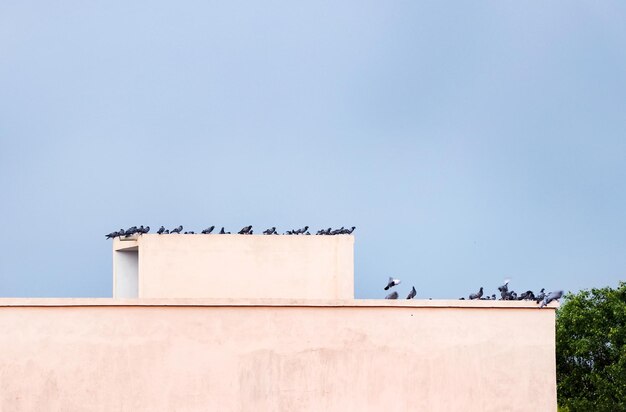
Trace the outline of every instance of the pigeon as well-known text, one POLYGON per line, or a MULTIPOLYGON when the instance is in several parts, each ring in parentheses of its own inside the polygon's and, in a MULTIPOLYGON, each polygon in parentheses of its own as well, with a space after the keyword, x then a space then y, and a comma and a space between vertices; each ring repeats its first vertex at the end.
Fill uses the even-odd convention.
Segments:
POLYGON ((170 232, 171 234, 175 233, 180 234, 181 230, 182 232, 183 227, 181 224, 180 226, 176 228, 171 230, 170 232))
POLYGON ((141 234, 139 235, 146 234, 150 231, 150 227, 148 226, 144 228, 143 225, 138 229, 138 233, 141 234))
POLYGON ((541 303, 540 308, 542 308, 550 303, 554 300, 558 300, 562 297, 564 292, 561 290, 557 291, 550 292, 546 295, 541 303))
POLYGON ((204 234, 209 234, 214 230, 215 226, 210 226, 209 228, 205 229, 200 233, 204 234))
POLYGON ((505 284, 499 287, 498 288, 498 289, 501 293, 501 300, 509 300, 508 297, 508 284, 510 281, 510 279, 505 279, 505 284))
POLYGON ((401 282, 401 280, 390 277, 389 278, 388 284, 384 287, 384 290, 387 290, 394 286, 399 285, 401 282))
POLYGON ((298 229, 292 232, 295 234, 301 234, 307 231, 309 227, 310 226, 305 226, 304 228, 298 229))
POLYGON ((385 299, 398 299, 398 295, 399 296, 397 291, 394 291, 386 296, 385 299))
POLYGON ((537 303, 541 302, 545 297, 545 288, 543 288, 539 291, 541 292, 536 296, 536 299, 535 299, 537 303))
POLYGON ((165 230, 164 234, 170 234, 170 231, 169 230, 165 230))
POLYGON ((263 230, 263 234, 267 235, 271 235, 271 234, 275 233, 276 229, 277 228, 273 227, 268 229, 264 231, 263 230))
POLYGON ((353 232, 356 228, 354 225, 352 228, 348 230, 347 228, 344 232, 344 234, 348 234, 348 235, 353 233, 353 232))
POLYGON ((407 297, 407 299, 413 299, 416 295, 416 290, 414 286, 413 286, 410 292, 407 297))
POLYGON ((469 295, 469 299, 472 300, 480 299, 482 297, 483 293, 483 287, 481 286, 478 292, 469 295))
POLYGON ((157 232, 157 234, 161 235, 162 234, 166 231, 165 230, 164 226, 161 226, 157 232))
POLYGON ((285 235, 293 235, 293 231, 288 230, 288 231, 285 232, 285 235))
POLYGON ((460 297, 459 300, 465 300, 465 298, 464 297, 460 297))
POLYGON ((129 237, 134 234, 137 233, 137 228, 138 227, 134 226, 125 231, 124 235, 126 236, 124 237, 129 237))
POLYGON ((115 231, 110 233, 106 235, 105 234, 106 239, 112 239, 118 236, 119 236, 119 232, 115 231))
POLYGON ((307 231, 303 234, 306 235, 310 235, 312 234, 308 231, 307 231))
POLYGON ((184 234, 195 234, 195 232, 191 231, 188 231, 184 232, 184 234))
POLYGON ((231 232, 225 232, 224 227, 222 227, 219 233, 220 234, 231 234, 231 232))
POLYGON ((252 227, 253 226, 247 226, 243 228, 237 233, 240 234, 247 234, 251 231, 252 227))
POLYGON ((496 295, 494 294, 491 295, 491 300, 496 300, 496 295))

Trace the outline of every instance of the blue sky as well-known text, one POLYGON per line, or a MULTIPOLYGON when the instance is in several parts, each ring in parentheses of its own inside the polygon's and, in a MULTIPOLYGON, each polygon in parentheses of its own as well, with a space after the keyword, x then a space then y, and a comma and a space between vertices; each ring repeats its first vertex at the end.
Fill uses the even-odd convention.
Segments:
POLYGON ((626 4, 622 2, 555 1, 357 2, 192 2, 77 2, 5 1, 0 4, 0 212, 0 296, 111 296, 111 245, 102 235, 120 227, 178 225, 195 231, 212 224, 234 229, 250 224, 258 228, 355 226, 355 291, 358 298, 380 298, 389 275, 403 278, 402 294, 414 283, 420 298, 457 298, 483 286, 491 294, 505 277, 512 277, 512 289, 577 289, 616 284, 626 276, 626 4))

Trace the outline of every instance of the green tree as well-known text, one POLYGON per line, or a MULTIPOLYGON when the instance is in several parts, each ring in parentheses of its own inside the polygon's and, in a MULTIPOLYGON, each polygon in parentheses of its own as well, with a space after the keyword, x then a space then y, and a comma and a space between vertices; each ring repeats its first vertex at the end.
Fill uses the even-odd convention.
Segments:
POLYGON ((608 287, 599 289, 583 290, 576 294, 567 294, 562 306, 557 312, 556 336, 557 380, 558 400, 561 411, 605 411, 609 412, 626 411, 626 283, 621 281, 616 289, 608 287))

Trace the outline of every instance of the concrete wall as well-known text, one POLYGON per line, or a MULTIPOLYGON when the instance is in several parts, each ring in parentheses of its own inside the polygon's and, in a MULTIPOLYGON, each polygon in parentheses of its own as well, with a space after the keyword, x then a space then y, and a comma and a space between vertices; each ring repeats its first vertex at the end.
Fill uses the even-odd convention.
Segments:
MULTIPOLYGON (((338 299, 349 299, 354 297, 354 272, 353 261, 354 237, 346 235, 336 236, 190 235, 158 235, 151 234, 141 236, 135 241, 121 241, 116 239, 113 244, 114 250, 138 250, 139 259, 138 274, 138 298, 267 298, 338 299)), ((114 289, 114 297, 126 297, 118 294, 114 289)), ((116 279, 121 278, 121 272, 114 275, 116 279)))
POLYGON ((540 310, 523 302, 403 301, 248 301, 216 300, 0 299, 0 410, 5 411, 367 411, 556 411, 554 309, 540 310))

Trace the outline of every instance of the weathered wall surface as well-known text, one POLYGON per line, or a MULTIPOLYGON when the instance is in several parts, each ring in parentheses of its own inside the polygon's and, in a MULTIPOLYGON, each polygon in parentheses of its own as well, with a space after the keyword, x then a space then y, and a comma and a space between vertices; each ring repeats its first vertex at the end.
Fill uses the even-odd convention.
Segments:
POLYGON ((94 299, 66 300, 80 306, 63 306, 62 300, 20 300, 0 299, 0 411, 409 411, 556 411, 554 310, 492 304, 451 302, 448 308, 445 303, 364 301, 315 303, 300 301, 266 304, 260 301, 237 304, 177 300, 138 300, 122 302, 94 299))
MULTIPOLYGON (((350 299, 354 297, 354 237, 346 235, 333 236, 181 235, 141 235, 136 241, 139 257, 138 298, 276 298, 331 299, 350 299)), ((129 243, 114 240, 114 249, 129 243)))

